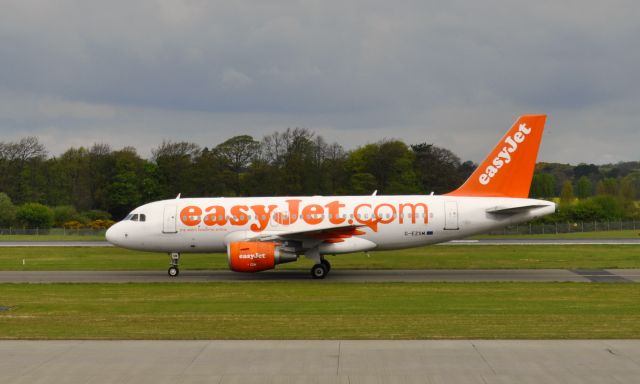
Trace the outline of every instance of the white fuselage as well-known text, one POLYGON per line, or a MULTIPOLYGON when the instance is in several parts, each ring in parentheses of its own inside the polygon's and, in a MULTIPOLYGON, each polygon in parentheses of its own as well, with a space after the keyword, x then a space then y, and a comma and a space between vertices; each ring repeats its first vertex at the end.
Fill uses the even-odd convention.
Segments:
POLYGON ((547 201, 517 198, 406 195, 402 196, 341 196, 230 198, 191 198, 157 201, 139 207, 132 211, 139 221, 124 220, 111 227, 107 233, 107 238, 111 243, 125 248, 148 251, 192 253, 224 252, 231 241, 249 241, 253 238, 328 229, 339 226, 356 225, 363 233, 336 244, 322 244, 324 240, 309 236, 302 241, 304 250, 320 245, 321 254, 335 254, 367 250, 385 250, 415 247, 462 238, 512 224, 524 222, 555 212, 555 204, 547 201), (489 212, 501 208, 518 207, 534 206, 535 208, 503 214, 489 212))

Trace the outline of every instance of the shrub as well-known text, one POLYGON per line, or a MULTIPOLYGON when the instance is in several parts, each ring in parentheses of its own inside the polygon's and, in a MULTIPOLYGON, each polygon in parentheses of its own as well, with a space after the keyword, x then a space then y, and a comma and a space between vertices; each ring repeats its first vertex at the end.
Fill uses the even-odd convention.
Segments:
POLYGON ((53 211, 47 206, 37 203, 26 203, 19 207, 16 213, 16 219, 18 223, 26 227, 33 228, 49 228, 52 226, 54 219, 53 211))
POLYGON ((111 220, 94 220, 88 225, 93 229, 107 229, 114 224, 115 224, 115 221, 111 220))
POLYGON ((74 216, 77 215, 77 211, 73 206, 69 205, 65 205, 63 206, 57 206, 53 208, 54 222, 54 226, 58 227, 60 226, 64 226, 64 223, 72 221, 74 216))
POLYGON ((89 221, 102 220, 111 220, 112 218, 111 214, 108 212, 95 209, 97 210, 91 210, 83 212, 82 211, 82 215, 88 219, 89 221))
POLYGON ((0 192, 0 226, 5 227, 11 226, 14 222, 16 213, 16 209, 11 200, 9 196, 5 192, 0 192))
POLYGON ((67 229, 80 229, 84 227, 84 226, 81 222, 74 220, 70 220, 72 221, 68 221, 62 224, 63 227, 67 229))

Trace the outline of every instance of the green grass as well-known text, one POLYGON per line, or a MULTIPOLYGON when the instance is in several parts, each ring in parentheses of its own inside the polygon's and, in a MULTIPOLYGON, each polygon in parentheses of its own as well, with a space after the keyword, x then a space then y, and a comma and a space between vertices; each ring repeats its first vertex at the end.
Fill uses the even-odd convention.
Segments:
MULTIPOLYGON (((608 239, 615 238, 619 239, 640 238, 640 229, 635 230, 618 230, 590 232, 578 232, 554 234, 540 234, 492 235, 482 235, 471 237, 475 239, 574 239, 608 239)), ((85 235, 73 234, 64 234, 58 229, 54 229, 52 234, 40 235, 0 235, 0 242, 5 241, 105 241, 104 234, 89 234, 85 235)))
MULTIPOLYGON (((640 238, 640 228, 636 230, 617 230, 607 231, 585 232, 559 233, 561 234, 550 233, 546 234, 512 234, 504 235, 500 234, 496 235, 480 235, 472 237, 474 239, 567 239, 619 239, 640 238)), ((59 229, 54 229, 52 234, 38 235, 0 235, 0 242, 5 241, 105 241, 104 234, 88 234, 84 235, 76 234, 63 234, 59 229)))
POLYGON ((480 235, 472 237, 474 239, 640 239, 640 229, 635 230, 617 230, 607 231, 585 232, 560 233, 558 234, 553 233, 543 234, 513 234, 503 235, 499 234, 493 235, 480 235))
POLYGON ((0 305, 12 307, 9 311, 0 312, 0 339, 459 339, 551 339, 640 338, 640 284, 555 283, 333 283, 308 281, 285 283, 261 282, 248 283, 154 284, 0 284, 0 305))
POLYGON ((0 242, 5 241, 27 241, 31 242, 36 241, 105 241, 105 236, 103 234, 80 235, 74 234, 48 234, 44 235, 0 235, 0 242))
MULTIPOLYGON (((498 269, 521 268, 589 268, 593 269, 614 268, 640 268, 640 245, 538 245, 532 246, 448 245, 446 246, 432 246, 396 251, 372 252, 370 257, 363 253, 333 256, 328 258, 335 268, 344 269, 498 269)), ((169 260, 167 254, 139 252, 107 247, 1 247, 0 252, 0 270, 165 270, 168 266, 169 260)), ((225 254, 184 254, 181 259, 182 270, 207 269, 227 269, 227 259, 225 254)), ((309 260, 302 258, 297 262, 279 265, 277 269, 293 269, 310 268, 312 264, 309 260)))

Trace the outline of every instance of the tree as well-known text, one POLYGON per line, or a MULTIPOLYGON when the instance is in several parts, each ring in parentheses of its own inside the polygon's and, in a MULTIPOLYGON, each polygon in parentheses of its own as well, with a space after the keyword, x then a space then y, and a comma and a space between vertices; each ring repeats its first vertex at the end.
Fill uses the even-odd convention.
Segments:
POLYGON ((546 173, 540 174, 534 174, 531 187, 530 195, 535 198, 550 198, 555 196, 555 185, 556 183, 554 175, 546 173))
POLYGON ((578 181, 576 185, 576 196, 581 199, 582 199, 586 198, 592 195, 592 184, 590 179, 586 176, 581 176, 578 181))
POLYGON ((417 193, 419 189, 414 167, 415 154, 400 140, 384 140, 379 142, 363 146, 351 152, 348 164, 351 174, 352 186, 357 193, 370 193, 376 190, 382 194, 417 193), (371 189, 365 192, 359 189, 369 185, 371 189), (376 184, 370 185, 371 179, 367 174, 373 176, 376 184), (353 175, 358 175, 355 180, 353 175), (353 184, 354 180, 358 184, 353 184))
POLYGON ((596 176, 600 174, 599 168, 595 165, 593 164, 589 164, 581 163, 575 167, 574 168, 573 173, 575 178, 588 177, 594 175, 596 176))
POLYGON ((138 156, 134 148, 130 147, 126 147, 121 150, 112 152, 114 167, 112 171, 113 175, 107 188, 107 203, 108 211, 117 218, 121 218, 132 209, 139 205, 143 202, 143 187, 145 179, 145 161, 138 156))
POLYGON ((200 157, 196 162, 199 170, 198 174, 205 178, 215 179, 219 182, 209 185, 218 187, 217 192, 238 195, 242 195, 241 179, 254 159, 259 156, 260 147, 260 143, 248 135, 241 135, 235 136, 218 145, 212 151, 204 150, 200 157), (219 189, 221 180, 223 180, 228 183, 219 189))
POLYGON ((186 196, 194 195, 197 189, 193 164, 195 160, 201 153, 201 149, 196 143, 163 141, 161 145, 157 148, 152 150, 152 159, 158 165, 157 173, 162 192, 162 197, 175 197, 179 192, 186 196))
POLYGON ((9 196, 5 192, 0 192, 0 227, 7 227, 12 225, 15 219, 16 209, 9 196))
POLYGON ((54 218, 53 211, 47 206, 37 203, 25 203, 19 207, 16 213, 16 219, 19 224, 29 228, 49 228, 52 226, 54 218))
POLYGON ((46 172, 44 165, 46 158, 47 152, 44 146, 40 143, 36 137, 25 137, 16 142, 0 142, 0 189, 6 192, 13 200, 19 203, 25 201, 44 200, 47 188, 45 176, 46 172))
POLYGON ((620 180, 620 196, 626 201, 631 202, 635 200, 636 196, 636 189, 632 177, 626 176, 620 180))
POLYGON ((257 156, 260 149, 260 143, 248 135, 241 135, 239 136, 235 136, 216 146, 215 149, 219 154, 227 163, 230 169, 234 172, 238 174, 246 170, 253 159, 257 156))
POLYGON ((570 180, 566 180, 563 184, 560 196, 560 203, 563 205, 569 205, 573 203, 574 197, 573 190, 573 186, 570 180))
POLYGON ((94 201, 91 192, 91 187, 92 177, 89 166, 90 164, 89 153, 85 147, 71 148, 62 154, 57 161, 61 170, 60 175, 59 186, 64 192, 65 200, 55 202, 66 205, 73 204, 78 210, 84 210, 92 208, 94 201))
POLYGON ((421 191, 427 193, 434 192, 438 194, 449 192, 460 186, 475 168, 472 162, 466 162, 461 164, 459 157, 449 150, 430 144, 424 143, 410 146, 416 157, 415 164, 416 172, 421 191))
POLYGON ((318 194, 317 179, 322 177, 318 169, 314 167, 314 154, 315 148, 314 133, 306 128, 289 128, 283 132, 276 132, 263 138, 261 145, 260 157, 275 169, 273 182, 275 183, 277 194, 292 195, 318 194))
POLYGON ((108 191, 110 183, 115 175, 116 161, 117 154, 113 151, 109 145, 101 143, 94 143, 88 152, 87 165, 87 170, 89 177, 89 183, 88 188, 90 192, 92 201, 91 208, 95 208, 105 210, 109 208, 109 200, 108 191))
POLYGON ((609 177, 599 181, 596 186, 596 194, 599 196, 614 196, 618 195, 619 187, 618 183, 618 179, 609 177))

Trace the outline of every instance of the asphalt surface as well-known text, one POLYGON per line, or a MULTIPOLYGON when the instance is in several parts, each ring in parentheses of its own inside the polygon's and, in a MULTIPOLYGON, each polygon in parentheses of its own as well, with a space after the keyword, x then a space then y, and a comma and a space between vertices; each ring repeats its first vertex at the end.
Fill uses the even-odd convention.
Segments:
POLYGON ((9 384, 28 383, 182 383, 186 384, 205 383, 439 383, 637 383, 640 376, 640 340, 505 340, 357 341, 268 341, 0 341, 0 382, 9 384))
MULTIPOLYGON (((638 239, 489 239, 455 240, 437 245, 445 246, 450 245, 628 245, 640 245, 640 235, 638 239)), ((0 241, 0 247, 109 247, 114 246, 105 241, 0 241)))
MULTIPOLYGON (((640 269, 584 270, 544 269, 466 270, 347 270, 333 269, 324 281, 329 282, 496 282, 598 282, 625 283, 640 282, 640 269)), ((135 282, 139 283, 162 282, 180 283, 191 282, 231 282, 254 281, 312 281, 310 274, 307 270, 290 270, 268 271, 250 274, 233 272, 228 270, 194 271, 185 270, 177 277, 171 278, 163 271, 0 271, 0 283, 126 283, 135 282)))

